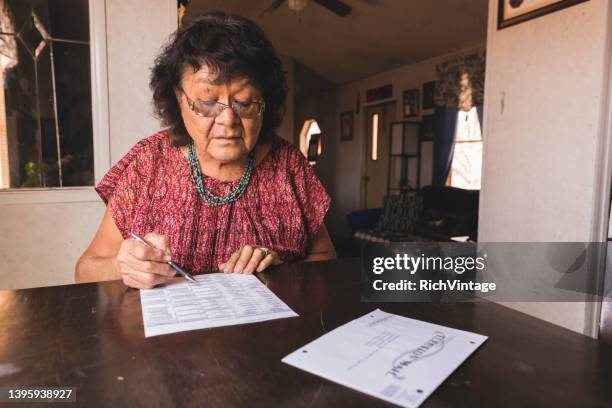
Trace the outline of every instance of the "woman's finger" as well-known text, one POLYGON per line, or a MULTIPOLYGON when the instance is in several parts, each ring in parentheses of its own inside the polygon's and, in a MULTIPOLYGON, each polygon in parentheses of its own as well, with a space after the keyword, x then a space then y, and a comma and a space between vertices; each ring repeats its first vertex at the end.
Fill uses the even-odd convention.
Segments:
POLYGON ((224 267, 223 270, 224 273, 233 273, 234 269, 234 265, 235 265, 240 255, 241 251, 242 250, 238 250, 231 255, 230 259, 226 262, 224 267))
POLYGON ((172 277, 176 275, 176 272, 170 266, 170 265, 164 262, 143 261, 131 256, 127 256, 122 259, 121 262, 127 265, 131 268, 137 271, 169 277, 172 277))
POLYGON ((123 282, 126 286, 137 289, 145 289, 144 285, 139 282, 136 281, 128 274, 124 275, 123 276, 123 282))
POLYGON ((142 286, 141 288, 148 289, 152 288, 157 285, 165 283, 169 280, 169 277, 139 271, 128 267, 126 271, 131 278, 142 286))
POLYGON ((259 264, 257 267, 257 272, 261 272, 269 266, 273 264, 275 255, 277 254, 271 253, 269 253, 259 264))
POLYGON ((121 266, 121 276, 124 283, 127 286, 138 289, 147 289, 148 285, 134 278, 133 273, 138 272, 125 264, 121 266))
POLYGON ((267 268, 272 264, 272 255, 269 255, 263 259, 259 264, 257 267, 256 271, 259 272, 261 272, 267 268))
POLYGON ((147 241, 156 248, 161 250, 167 255, 171 256, 170 246, 169 244, 169 240, 166 236, 159 234, 155 232, 149 232, 144 237, 146 241, 147 241))
POLYGON ((133 288, 140 289, 150 289, 160 284, 161 284, 166 282, 161 282, 153 284, 146 283, 136 279, 131 275, 126 275, 123 277, 123 281, 125 285, 133 288))
POLYGON ((283 262, 280 258, 277 252, 273 251, 270 251, 270 252, 260 263, 257 269, 257 272, 260 272, 264 270, 268 267, 272 265, 278 265, 283 263, 283 262))
POLYGON ((157 274, 153 274, 134 268, 127 264, 121 264, 121 272, 122 276, 128 276, 144 285, 156 285, 167 281, 172 277, 157 274))
POLYGON ((233 269, 233 273, 241 274, 251 258, 253 254, 254 247, 250 245, 245 245, 242 249, 239 257, 233 269))
POLYGON ((125 248, 129 254, 138 259, 144 261, 153 261, 162 262, 171 260, 171 256, 163 250, 155 247, 148 246, 137 241, 133 239, 129 239, 125 244, 125 248))
MULTIPOLYGON (((251 274, 255 272, 257 267, 264 258, 265 251, 263 249, 259 248, 255 248, 250 259, 244 269, 242 273, 247 274, 251 274)), ((269 253, 268 256, 270 255, 269 253)))

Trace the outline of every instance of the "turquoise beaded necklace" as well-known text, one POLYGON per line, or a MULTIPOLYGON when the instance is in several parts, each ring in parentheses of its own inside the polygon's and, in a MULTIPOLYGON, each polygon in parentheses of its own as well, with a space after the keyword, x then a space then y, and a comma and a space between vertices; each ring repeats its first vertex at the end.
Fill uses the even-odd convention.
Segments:
POLYGON ((249 183, 254 166, 254 161, 255 155, 253 150, 249 153, 245 170, 238 183, 226 196, 222 197, 215 194, 205 188, 203 183, 202 174, 194 143, 193 142, 188 145, 188 160, 190 168, 191 178, 195 185, 198 192, 207 204, 211 206, 219 206, 233 202, 239 198, 245 191, 249 183))

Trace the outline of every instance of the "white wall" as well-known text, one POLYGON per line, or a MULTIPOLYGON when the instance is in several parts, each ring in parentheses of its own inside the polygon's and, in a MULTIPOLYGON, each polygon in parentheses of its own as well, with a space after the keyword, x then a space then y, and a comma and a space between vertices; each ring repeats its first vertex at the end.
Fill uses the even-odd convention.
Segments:
POLYGON ((0 205, 0 224, 2 232, 0 236, 0 290, 74 283, 74 264, 93 236, 103 213, 104 205, 93 201, 83 202, 56 203, 10 204, 0 205))
MULTIPOLYGON (((490 0, 486 71, 483 178, 480 207, 479 240, 483 242, 521 241, 526 242, 593 241, 598 173, 604 170, 598 160, 598 145, 603 136, 600 126, 607 63, 605 59, 607 44, 606 40, 610 6, 607 0, 593 0, 502 30, 496 28, 498 0, 490 0)), ((577 331, 592 334, 591 322, 595 304, 579 303, 514 303, 511 307, 577 331)))
MULTIPOLYGON (((306 98, 296 100, 295 128, 297 133, 305 120, 313 118, 317 120, 323 135, 323 153, 317 163, 316 172, 332 197, 332 206, 326 221, 330 234, 347 237, 349 233, 346 223, 346 216, 349 212, 362 208, 363 201, 361 177, 363 173, 365 150, 365 94, 367 90, 392 83, 397 110, 396 118, 403 118, 402 91, 414 88, 421 89, 422 84, 435 79, 435 68, 440 62, 483 49, 484 45, 477 45, 457 52, 436 57, 414 64, 388 71, 357 81, 342 85, 328 92, 306 98), (360 102, 359 114, 355 113, 355 132, 353 141, 340 142, 339 116, 341 112, 356 110, 358 98, 360 102)), ((423 159, 422 167, 431 168, 431 156, 423 159)), ((433 110, 421 111, 421 114, 432 114, 433 110)), ((424 175, 431 177, 431 170, 424 175)))
MULTIPOLYGON (((0 289, 9 289, 73 283, 74 279, 74 266, 78 257, 89 243, 98 226, 105 207, 91 188, 66 193, 46 192, 38 193, 34 200, 27 196, 23 202, 20 194, 0 193, 0 224, 0 289)), ((136 142, 159 128, 157 121, 151 116, 150 93, 148 86, 149 67, 161 44, 176 27, 176 0, 106 0, 106 17, 108 80, 108 99, 110 138, 110 159, 113 164, 136 142)), ((98 181, 102 175, 95 174, 98 181)))
POLYGON ((176 1, 166 0, 138 0, 134 1, 116 0, 106 0, 107 8, 107 16, 109 99, 110 130, 111 134, 111 162, 115 163, 139 140, 160 129, 160 125, 152 116, 151 94, 148 83, 153 60, 168 37, 177 27, 176 1))

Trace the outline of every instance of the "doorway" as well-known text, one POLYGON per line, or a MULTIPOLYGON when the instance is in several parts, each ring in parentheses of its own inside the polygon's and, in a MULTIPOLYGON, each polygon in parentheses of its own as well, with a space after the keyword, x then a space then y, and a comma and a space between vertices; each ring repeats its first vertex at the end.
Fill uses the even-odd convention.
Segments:
POLYGON ((387 192, 388 178, 388 171, 390 140, 389 131, 391 123, 395 121, 396 115, 396 102, 390 102, 372 106, 366 108, 366 130, 364 134, 366 138, 365 143, 365 160, 364 173, 362 178, 363 186, 363 208, 377 208, 382 206, 383 199, 387 192))

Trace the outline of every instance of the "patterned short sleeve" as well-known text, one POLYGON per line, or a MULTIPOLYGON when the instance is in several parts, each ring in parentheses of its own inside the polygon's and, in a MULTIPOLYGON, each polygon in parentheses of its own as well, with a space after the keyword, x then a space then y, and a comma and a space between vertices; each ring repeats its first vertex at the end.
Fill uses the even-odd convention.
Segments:
POLYGON ((137 216, 138 204, 144 184, 144 180, 145 176, 148 172, 146 168, 147 162, 144 158, 146 154, 147 139, 145 139, 132 147, 128 153, 107 172, 95 189, 103 201, 106 203, 116 225, 124 238, 128 238, 131 232, 131 226, 134 220, 137 216))
POLYGON ((291 145, 292 147, 289 153, 289 170, 292 175, 298 201, 304 218, 306 230, 308 237, 308 243, 310 244, 318 232, 323 222, 331 203, 331 199, 321 182, 315 173, 313 167, 295 145, 291 145))

